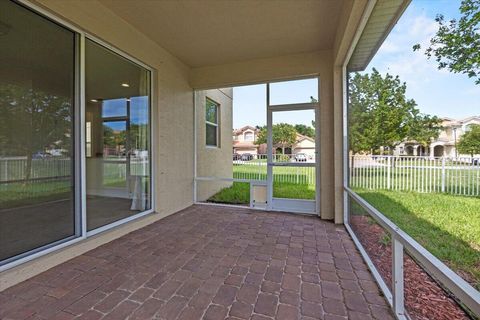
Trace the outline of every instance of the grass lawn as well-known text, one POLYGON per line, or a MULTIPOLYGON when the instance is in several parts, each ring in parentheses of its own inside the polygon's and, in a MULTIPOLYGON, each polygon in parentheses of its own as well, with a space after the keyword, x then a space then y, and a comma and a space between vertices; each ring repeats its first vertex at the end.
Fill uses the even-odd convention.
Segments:
POLYGON ((375 191, 359 189, 355 191, 438 258, 446 263, 476 287, 480 289, 480 198, 459 196, 444 194, 428 194, 409 192, 375 191))
MULTIPOLYGON (((250 188, 249 183, 241 182, 234 182, 231 187, 225 188, 207 200, 210 202, 236 204, 244 204, 248 205, 250 202, 250 188)), ((315 199, 315 191, 314 186, 285 183, 274 183, 274 197, 281 198, 311 199, 315 199)))
POLYGON ((72 196, 71 191, 70 181, 66 180, 61 181, 54 181, 30 183, 22 184, 24 183, 18 183, 0 184, 0 209, 16 207, 63 199, 67 199, 72 196))
MULTIPOLYGON (((273 168, 274 178, 276 182, 312 185, 315 183, 315 167, 282 167, 278 166, 273 168)), ((267 166, 265 162, 251 160, 253 161, 242 163, 233 163, 233 178, 238 179, 242 179, 267 180, 267 166)))
MULTIPOLYGON (((57 200, 72 198, 71 189, 71 182, 68 177, 64 179, 52 180, 39 180, 26 183, 19 182, 17 183, 0 183, 0 209, 19 207, 57 200)), ((125 168, 125 164, 111 164, 107 163, 104 167, 103 186, 113 188, 126 188, 125 168)), ((51 162, 34 162, 36 175, 42 174, 47 177, 54 176, 60 173, 57 167, 52 166, 53 161, 51 162), (50 171, 46 171, 48 163, 50 171)), ((25 176, 19 176, 21 179, 25 176)))

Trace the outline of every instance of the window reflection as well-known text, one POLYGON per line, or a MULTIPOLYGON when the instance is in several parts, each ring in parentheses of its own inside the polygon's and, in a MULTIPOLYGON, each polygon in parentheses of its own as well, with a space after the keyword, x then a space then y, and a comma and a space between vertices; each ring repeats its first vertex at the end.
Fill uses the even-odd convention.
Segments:
POLYGON ((75 235, 74 190, 74 151, 73 121, 75 70, 75 34, 11 1, 0 1, 0 20, 4 29, 0 39, 0 252, 0 262, 60 241, 64 241, 75 235))
POLYGON ((97 228, 128 217, 151 208, 150 181, 150 76, 149 71, 125 59, 111 51, 87 39, 86 44, 86 122, 90 123, 91 141, 86 147, 90 149, 91 157, 86 158, 87 180, 87 225, 89 231, 97 228))

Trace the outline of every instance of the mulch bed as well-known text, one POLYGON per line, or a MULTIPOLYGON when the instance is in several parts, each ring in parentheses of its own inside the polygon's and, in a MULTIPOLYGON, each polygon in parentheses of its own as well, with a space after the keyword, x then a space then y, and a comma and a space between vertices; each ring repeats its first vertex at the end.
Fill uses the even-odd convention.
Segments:
MULTIPOLYGON (((471 319, 453 299, 408 255, 404 255, 404 270, 405 306, 408 313, 412 319, 419 320, 425 320, 434 319, 438 320, 471 319)), ((350 221, 351 225, 360 241, 387 285, 391 288, 392 276, 392 270, 391 263, 392 251, 387 233, 377 224, 372 222, 368 216, 356 216, 352 215, 350 221)))

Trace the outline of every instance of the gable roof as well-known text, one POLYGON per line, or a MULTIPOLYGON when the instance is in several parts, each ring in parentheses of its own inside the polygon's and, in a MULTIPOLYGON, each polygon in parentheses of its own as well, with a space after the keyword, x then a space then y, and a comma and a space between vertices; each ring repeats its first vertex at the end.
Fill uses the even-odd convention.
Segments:
POLYGON ((256 132, 260 131, 255 127, 248 125, 238 129, 234 129, 233 132, 234 135, 239 135, 246 131, 246 130, 250 130, 256 132))
POLYGON ((312 142, 315 143, 315 140, 313 138, 297 133, 297 139, 295 143, 298 143, 302 141, 307 140, 312 142))

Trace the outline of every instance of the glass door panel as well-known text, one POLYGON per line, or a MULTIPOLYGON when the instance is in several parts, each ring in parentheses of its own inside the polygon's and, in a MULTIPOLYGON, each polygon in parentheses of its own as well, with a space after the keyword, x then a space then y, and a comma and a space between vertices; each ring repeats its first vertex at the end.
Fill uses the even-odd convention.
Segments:
POLYGON ((315 126, 315 109, 303 109, 299 110, 287 107, 277 110, 270 108, 272 147, 270 151, 271 156, 269 180, 271 191, 271 209, 276 210, 307 213, 315 213, 317 194, 316 190, 317 172, 317 160, 315 126))
POLYGON ((87 136, 91 139, 86 141, 87 209, 87 229, 90 231, 145 211, 151 209, 150 132, 150 71, 87 39, 86 44, 86 112, 87 136))
POLYGON ((0 1, 0 109, 0 265, 77 236, 80 232, 75 223, 75 138, 74 131, 75 89, 75 79, 76 34, 12 1, 0 1))

